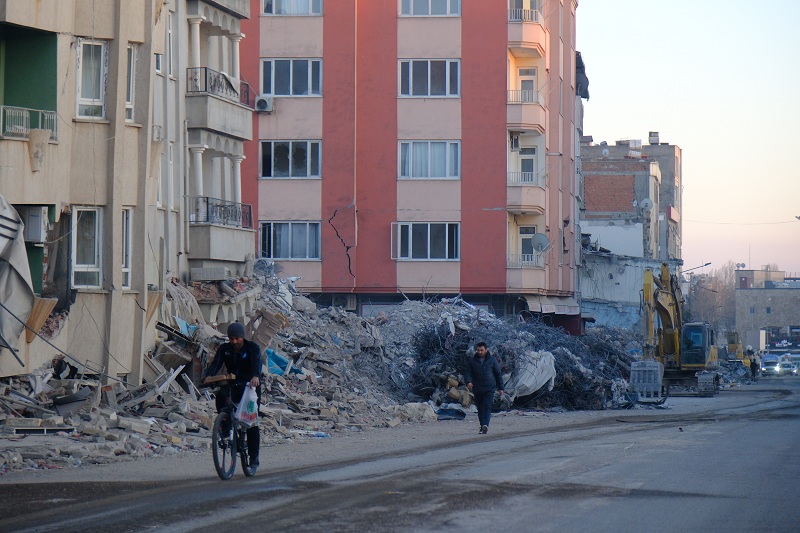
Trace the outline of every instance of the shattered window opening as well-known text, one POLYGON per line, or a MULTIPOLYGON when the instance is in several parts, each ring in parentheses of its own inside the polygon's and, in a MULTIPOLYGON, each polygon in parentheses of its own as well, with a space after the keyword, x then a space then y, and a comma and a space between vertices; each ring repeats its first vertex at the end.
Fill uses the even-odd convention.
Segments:
POLYGON ((320 159, 320 141, 261 141, 261 178, 320 178, 320 159))
POLYGON ((278 96, 321 96, 321 78, 322 74, 321 59, 262 59, 262 94, 278 96))

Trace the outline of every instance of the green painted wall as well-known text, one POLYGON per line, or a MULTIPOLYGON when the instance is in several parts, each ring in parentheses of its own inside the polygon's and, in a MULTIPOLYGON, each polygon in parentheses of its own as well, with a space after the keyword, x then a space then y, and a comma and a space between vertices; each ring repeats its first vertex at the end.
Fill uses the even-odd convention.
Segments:
POLYGON ((0 38, 3 42, 0 48, 4 53, 0 66, 2 70, 0 77, 0 100, 3 104, 34 109, 56 111, 57 91, 57 38, 55 34, 22 28, 0 23, 0 38))

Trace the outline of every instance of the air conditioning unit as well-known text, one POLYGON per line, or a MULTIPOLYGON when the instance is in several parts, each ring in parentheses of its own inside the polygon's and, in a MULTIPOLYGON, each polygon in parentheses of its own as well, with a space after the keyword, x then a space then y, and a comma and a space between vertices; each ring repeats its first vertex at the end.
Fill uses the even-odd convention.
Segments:
POLYGON ((354 294, 340 294, 338 295, 334 295, 332 299, 332 305, 335 307, 341 307, 349 311, 355 311, 357 308, 357 296, 354 294))
POLYGON ((270 95, 261 95, 256 98, 255 103, 255 108, 256 112, 263 113, 272 113, 273 109, 273 97, 270 95))
POLYGON ((152 142, 156 143, 161 142, 165 140, 165 134, 163 126, 159 125, 153 125, 152 130, 152 142))
POLYGON ((48 228, 49 227, 48 212, 47 206, 27 206, 18 208, 18 212, 25 226, 24 231, 24 241, 34 243, 40 244, 45 242, 48 228))

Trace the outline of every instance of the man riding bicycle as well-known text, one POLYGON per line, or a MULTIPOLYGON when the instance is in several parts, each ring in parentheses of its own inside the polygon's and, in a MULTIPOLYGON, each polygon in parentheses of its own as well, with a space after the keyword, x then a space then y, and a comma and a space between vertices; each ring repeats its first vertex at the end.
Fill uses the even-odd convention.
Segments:
MULTIPOLYGON (((256 393, 259 407, 261 398, 260 377, 262 365, 261 360, 261 350, 257 343, 244 339, 245 331, 243 325, 237 321, 228 326, 227 330, 228 342, 222 344, 218 349, 214 359, 208 369, 207 376, 214 376, 221 370, 223 362, 229 373, 236 374, 235 382, 230 388, 222 387, 216 397, 216 407, 218 413, 228 406, 238 404, 242 397, 245 387, 249 383, 256 393)), ((250 466, 255 467, 259 465, 260 434, 258 424, 247 429, 247 438, 249 462, 250 466)))

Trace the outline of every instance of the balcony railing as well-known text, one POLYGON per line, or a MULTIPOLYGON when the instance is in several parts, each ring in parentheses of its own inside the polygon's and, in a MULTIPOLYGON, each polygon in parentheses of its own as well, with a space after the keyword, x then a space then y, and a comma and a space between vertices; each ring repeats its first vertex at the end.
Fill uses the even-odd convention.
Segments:
POLYGON ((211 94, 233 102, 237 102, 246 106, 252 108, 253 93, 249 84, 245 81, 236 79, 207 67, 196 67, 192 68, 187 68, 187 93, 196 93, 211 94))
POLYGON ((539 253, 533 254, 508 254, 507 263, 508 268, 543 268, 544 264, 544 255, 539 253))
POLYGON ((11 106, 0 106, 0 136, 4 137, 26 139, 28 138, 31 129, 47 129, 51 131, 50 140, 54 141, 58 141, 57 124, 57 116, 55 111, 38 110, 11 106))
POLYGON ((542 23, 543 16, 539 10, 513 8, 515 9, 509 9, 509 22, 529 22, 542 23))
POLYGON ((545 183, 544 176, 540 176, 539 172, 508 172, 508 177, 507 184, 509 185, 528 186, 545 187, 545 183))
POLYGON ((203 197, 188 197, 188 210, 190 223, 195 224, 215 224, 233 227, 238 227, 252 229, 252 205, 237 203, 219 199, 202 196, 203 197))
POLYGON ((512 104, 539 103, 537 91, 533 90, 508 90, 508 103, 512 104))

